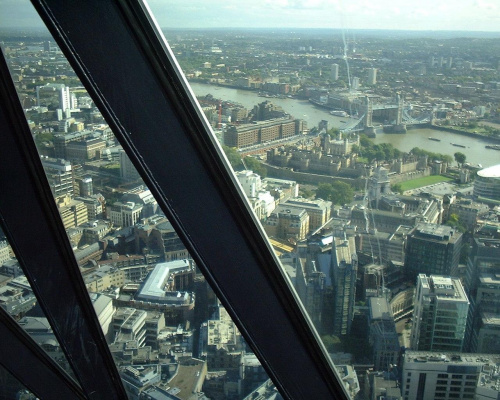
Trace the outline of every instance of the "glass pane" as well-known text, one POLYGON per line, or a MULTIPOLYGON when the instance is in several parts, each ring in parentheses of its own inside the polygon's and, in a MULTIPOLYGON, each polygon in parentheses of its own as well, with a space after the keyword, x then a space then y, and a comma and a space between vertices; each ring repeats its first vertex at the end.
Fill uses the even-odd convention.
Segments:
MULTIPOLYGON (((498 84, 500 36, 482 8, 461 8, 465 13, 447 12, 446 23, 428 9, 409 2, 388 8, 367 11, 370 6, 334 4, 330 2, 261 2, 242 6, 203 7, 152 1, 151 8, 207 118, 224 149, 255 212, 345 382, 354 376, 343 365, 352 366, 360 383, 346 386, 352 396, 416 396, 419 379, 400 383, 397 378, 405 364, 402 354, 410 349, 437 353, 444 351, 499 353, 497 295, 484 299, 486 288, 498 272, 498 224, 498 155, 500 136, 498 84), (440 289, 419 297, 418 288, 428 282, 432 288, 445 284, 456 301, 454 312, 439 309, 440 289), (370 385, 367 393, 362 383, 365 377, 370 385)), ((451 398, 472 398, 470 393, 450 394, 451 398)), ((435 396, 426 392, 423 398, 435 396)))
POLYGON ((73 378, 75 378, 74 374, 58 341, 53 332, 52 328, 39 304, 23 271, 11 247, 1 229, 0 230, 0 305, 31 337, 61 368, 73 378))
POLYGON ((3 400, 17 399, 22 400, 36 400, 36 397, 28 390, 14 377, 4 368, 0 364, 0 399, 3 400))
MULTIPOLYGON (((221 8, 152 2, 153 10, 200 103, 236 172, 239 180, 304 305, 309 312, 352 397, 364 395, 362 382, 365 376, 373 391, 392 388, 400 395, 410 399, 425 383, 407 366, 423 354, 400 356, 401 347, 426 352, 425 357, 436 357, 453 338, 456 352, 498 352, 497 313, 496 288, 498 250, 498 153, 498 73, 499 35, 494 32, 418 32, 422 29, 498 30, 485 19, 484 4, 459 14, 448 8, 446 22, 429 8, 406 4, 382 9, 353 7, 338 7, 327 2, 304 5, 260 3, 241 9, 225 3, 221 8), (441 296, 460 297, 451 311, 436 304, 441 296), (328 21, 342 30, 312 30, 320 21, 328 21), (275 26, 271 29, 224 29, 230 22, 233 26, 275 26), (356 30, 351 28, 399 29, 395 32, 356 30), (396 363, 405 381, 395 383, 396 363), (427 284, 435 292, 421 294, 427 284), (324 17, 334 10, 335 18, 324 17)), ((161 214, 124 154, 109 135, 103 119, 79 86, 51 39, 22 35, 4 39, 4 45, 54 193, 92 297, 102 305, 102 323, 131 394, 147 379, 168 381, 175 367, 191 368, 190 376, 205 373, 197 362, 182 357, 206 358, 207 370, 203 390, 208 397, 231 396, 237 391, 231 367, 219 371, 221 363, 231 366, 239 355, 226 351, 224 360, 209 352, 210 333, 235 332, 199 274, 187 272, 171 282, 171 290, 195 294, 196 305, 192 311, 187 294, 186 316, 164 311, 165 328, 154 338, 163 318, 137 311, 136 295, 159 264, 190 258, 161 214), (154 358, 156 345, 162 370, 136 367, 154 358), (138 320, 151 325, 150 333, 130 326, 138 320), (27 47, 28 37, 38 49, 27 47)), ((448 388, 421 397, 468 398, 469 393, 448 388)), ((226 344, 232 350, 239 340, 236 332, 226 344)), ((178 394, 185 390, 177 380, 172 381, 178 394)), ((460 360, 445 358, 444 366, 460 360)), ((251 366, 253 357, 242 356, 251 366)))
POLYGON ((8 29, 2 37, 2 45, 29 122, 52 193, 87 288, 129 398, 159 398, 167 396, 207 398, 243 398, 269 378, 249 348, 223 306, 219 302, 150 192, 47 31, 24 33, 8 29), (20 67, 22 78, 15 74, 20 67))

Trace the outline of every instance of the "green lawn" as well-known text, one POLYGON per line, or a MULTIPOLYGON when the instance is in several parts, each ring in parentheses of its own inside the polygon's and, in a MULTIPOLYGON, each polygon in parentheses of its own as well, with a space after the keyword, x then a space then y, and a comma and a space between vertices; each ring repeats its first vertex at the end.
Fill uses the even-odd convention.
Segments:
POLYGON ((439 175, 433 175, 403 182, 401 182, 401 187, 403 191, 410 190, 430 185, 441 182, 444 182, 453 180, 452 178, 446 177, 439 175))

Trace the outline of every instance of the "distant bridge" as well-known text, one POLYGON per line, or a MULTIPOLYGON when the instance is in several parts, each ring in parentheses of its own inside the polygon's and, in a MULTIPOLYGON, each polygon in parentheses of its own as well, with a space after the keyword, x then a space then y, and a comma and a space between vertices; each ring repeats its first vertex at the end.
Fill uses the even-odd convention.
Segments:
POLYGON ((426 124, 432 121, 432 112, 415 118, 409 115, 409 108, 404 108, 404 102, 398 94, 396 104, 373 104, 367 95, 360 105, 361 117, 356 119, 352 118, 339 128, 342 133, 349 133, 362 131, 372 135, 376 132, 372 122, 374 113, 381 115, 385 114, 389 123, 383 126, 397 132, 405 132, 408 125, 413 125, 426 124))

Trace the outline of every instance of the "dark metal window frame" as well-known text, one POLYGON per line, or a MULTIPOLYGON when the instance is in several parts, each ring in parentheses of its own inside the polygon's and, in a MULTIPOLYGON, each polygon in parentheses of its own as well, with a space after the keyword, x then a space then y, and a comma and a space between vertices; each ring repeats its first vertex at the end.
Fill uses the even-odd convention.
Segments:
MULTIPOLYGON (((296 399, 323 399, 347 397, 329 358, 302 306, 297 304, 296 297, 270 246, 264 238, 262 228, 244 199, 220 147, 216 142, 171 52, 142 1, 124 0, 31 0, 35 7, 130 158, 223 304, 285 398, 296 399)), ((4 164, 16 178, 15 185, 6 178, 0 180, 2 190, 6 187, 13 191, 1 196, 0 209, 4 226, 47 316, 88 398, 123 398, 123 389, 100 329, 47 185, 29 130, 19 119, 20 105, 11 98, 11 110, 4 108, 7 118, 13 112, 16 121, 0 120, 0 127, 11 133, 10 142, 3 150, 16 152, 4 164), (40 213, 41 223, 34 223, 32 211, 21 218, 14 211, 13 192, 35 196, 25 205, 40 213), (63 291, 44 275, 44 269, 35 264, 45 259, 51 260, 47 270, 59 283, 67 286, 63 291), (41 243, 42 249, 33 250, 33 236, 42 233, 48 236, 41 243), (22 237, 27 225, 36 232, 22 237), (71 303, 57 309, 57 304, 71 303)))

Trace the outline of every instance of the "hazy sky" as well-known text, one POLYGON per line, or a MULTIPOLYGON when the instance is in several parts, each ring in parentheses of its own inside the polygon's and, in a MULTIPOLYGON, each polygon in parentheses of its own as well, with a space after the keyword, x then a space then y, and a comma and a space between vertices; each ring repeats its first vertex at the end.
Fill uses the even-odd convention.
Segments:
MULTIPOLYGON (((161 27, 182 28, 249 27, 329 28, 362 29, 454 30, 485 31, 500 31, 500 0, 328 0, 252 0, 247 2, 240 0, 209 1, 205 0, 149 0, 149 4, 161 27)), ((38 25, 39 21, 27 0, 0 0, 0 27, 19 27, 23 28, 38 25)))

